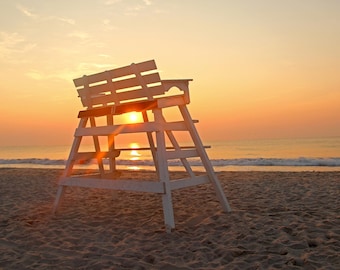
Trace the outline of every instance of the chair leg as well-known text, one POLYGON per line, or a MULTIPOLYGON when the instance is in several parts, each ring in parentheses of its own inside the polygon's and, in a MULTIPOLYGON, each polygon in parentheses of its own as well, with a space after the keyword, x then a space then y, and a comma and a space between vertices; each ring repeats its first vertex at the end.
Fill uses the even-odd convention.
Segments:
MULTIPOLYGON (((165 191, 162 195, 162 199, 164 219, 165 223, 166 231, 169 232, 175 228, 174 214, 172 200, 169 171, 168 170, 168 165, 166 157, 165 131, 156 131, 157 155, 157 167, 160 181, 164 184, 165 191)), ((155 121, 162 122, 162 113, 160 109, 154 110, 155 121)))
POLYGON ((165 194, 162 195, 162 203, 163 207, 164 219, 165 224, 166 232, 170 233, 175 227, 174 215, 172 201, 171 194, 171 190, 167 190, 166 188, 165 194))
MULTIPOLYGON (((97 157, 97 160, 99 171, 102 177, 105 173, 103 163, 102 157, 97 157)), ((93 137, 93 141, 95 149, 97 153, 101 151, 100 144, 98 136, 91 136, 93 137)), ((96 127, 95 117, 90 117, 90 121, 91 127, 96 127)))
MULTIPOLYGON (((162 195, 162 201, 164 218, 166 230, 167 232, 171 232, 172 229, 175 229, 174 212, 173 210, 172 197, 170 185, 170 180, 167 162, 165 159, 165 145, 164 143, 164 147, 160 146, 157 142, 157 156, 158 166, 157 164, 159 175, 160 181, 163 182, 165 191, 162 195)), ((156 132, 160 134, 156 134, 157 140, 158 142, 160 136, 162 141, 164 138, 164 132, 156 132)))
POLYGON ((191 136, 205 168, 211 182, 214 188, 219 201, 224 211, 229 212, 231 211, 231 208, 226 197, 224 193, 221 185, 215 173, 212 165, 209 159, 205 149, 201 140, 187 108, 185 105, 181 105, 179 108, 184 119, 186 123, 191 136))
POLYGON ((55 201, 54 201, 52 213, 55 214, 58 208, 64 194, 66 187, 62 186, 63 185, 59 185, 58 190, 57 192, 55 201))
MULTIPOLYGON (((61 179, 63 178, 71 175, 75 161, 74 157, 78 152, 82 139, 82 137, 75 137, 73 142, 69 156, 67 160, 65 168, 61 178, 59 181, 63 180, 61 179)), ((52 212, 55 214, 62 200, 66 188, 67 187, 59 184, 61 183, 59 183, 55 201, 53 205, 52 212)), ((79 123, 78 127, 85 127, 88 120, 87 118, 82 118, 79 123)))
MULTIPOLYGON (((157 175, 159 175, 159 171, 157 167, 158 166, 157 162, 156 153, 156 148, 152 134, 152 132, 147 132, 147 138, 150 146, 151 152, 154 162, 157 175)), ((143 121, 145 122, 149 122, 149 119, 146 111, 143 111, 142 113, 143 121)))

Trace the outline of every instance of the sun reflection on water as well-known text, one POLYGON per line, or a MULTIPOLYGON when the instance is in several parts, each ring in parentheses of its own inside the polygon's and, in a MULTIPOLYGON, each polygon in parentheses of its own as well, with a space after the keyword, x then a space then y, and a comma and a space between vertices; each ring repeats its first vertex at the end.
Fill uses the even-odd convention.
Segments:
MULTIPOLYGON (((137 149, 141 147, 140 146, 138 143, 130 143, 130 145, 129 145, 132 150, 130 152, 130 156, 129 160, 133 161, 137 161, 140 160, 141 155, 138 151, 137 149)), ((142 169, 138 166, 132 165, 127 167, 129 168, 127 169, 134 170, 138 170, 142 169)))

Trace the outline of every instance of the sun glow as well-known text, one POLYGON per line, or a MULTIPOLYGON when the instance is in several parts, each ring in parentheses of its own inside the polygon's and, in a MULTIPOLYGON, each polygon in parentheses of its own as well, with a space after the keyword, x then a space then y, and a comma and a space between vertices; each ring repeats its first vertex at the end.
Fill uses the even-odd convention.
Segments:
POLYGON ((138 122, 140 117, 139 118, 139 114, 136 112, 132 112, 128 114, 127 117, 129 122, 134 123, 138 122))
POLYGON ((139 160, 139 157, 142 155, 138 152, 137 148, 139 148, 139 144, 137 143, 132 143, 131 142, 130 147, 132 150, 130 152, 130 160, 139 160))
POLYGON ((133 150, 130 152, 130 156, 131 156, 130 160, 139 160, 139 158, 141 155, 137 150, 133 150))
POLYGON ((130 145, 129 145, 131 149, 137 149, 141 146, 139 144, 134 142, 135 143, 130 143, 130 145))
MULTIPOLYGON (((138 150, 136 149, 140 147, 138 143, 130 143, 130 147, 131 149, 130 154, 130 158, 128 158, 132 161, 136 161, 139 160, 141 155, 138 151, 138 150)), ((141 168, 137 166, 129 166, 128 168, 131 170, 138 170, 141 168)))

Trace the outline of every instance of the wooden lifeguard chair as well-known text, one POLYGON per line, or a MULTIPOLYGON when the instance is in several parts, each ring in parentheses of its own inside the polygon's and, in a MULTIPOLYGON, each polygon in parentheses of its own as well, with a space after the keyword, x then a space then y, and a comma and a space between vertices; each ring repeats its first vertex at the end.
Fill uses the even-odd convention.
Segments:
POLYGON ((168 232, 175 228, 172 200, 172 190, 208 183, 212 184, 222 207, 226 212, 231 211, 230 207, 194 124, 186 105, 190 103, 188 86, 191 79, 167 80, 161 80, 154 60, 151 60, 75 79, 74 82, 85 110, 79 112, 80 123, 74 134, 74 140, 64 172, 60 180, 53 211, 57 210, 66 187, 71 186, 157 193, 161 195, 162 199, 165 227, 168 232), (116 171, 116 163, 121 151, 126 149, 117 149, 115 143, 116 135, 142 133, 146 134, 149 147, 141 149, 151 151, 158 179, 154 181, 147 181, 127 179, 121 179, 116 171), (73 166, 80 161, 94 159, 98 166, 98 174, 92 175, 75 175, 73 166), (168 160, 179 159, 186 170, 188 177, 184 179, 170 180, 168 160), (138 112, 142 114, 143 121, 136 123, 116 123, 114 118, 131 112, 138 112), (193 146, 181 146, 175 135, 177 131, 187 132, 192 140, 193 146), (180 121, 166 121, 164 110, 172 107, 179 109, 180 121), (190 165, 189 158, 199 158, 205 170, 204 174, 196 175, 190 165), (81 142, 84 137, 93 137, 94 152, 80 151, 81 142), (177 94, 170 95, 169 90, 173 87, 177 88, 177 94), (100 141, 105 138, 107 149, 104 151, 100 141), (104 118, 104 124, 99 125, 99 120, 104 118), (103 164, 104 159, 108 165, 103 164))

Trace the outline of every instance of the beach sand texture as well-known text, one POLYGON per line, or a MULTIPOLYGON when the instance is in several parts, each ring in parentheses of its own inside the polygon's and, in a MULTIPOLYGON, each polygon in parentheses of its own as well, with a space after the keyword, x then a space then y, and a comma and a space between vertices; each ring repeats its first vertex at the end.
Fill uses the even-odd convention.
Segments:
MULTIPOLYGON (((118 197, 113 196, 112 191, 106 190, 75 188, 68 188, 62 205, 57 215, 53 216, 51 211, 57 188, 57 181, 63 170, 47 169, 27 169, 1 168, 0 173, 0 269, 340 269, 340 172, 221 172, 218 176, 230 202, 233 212, 223 213, 210 185, 206 185, 174 191, 173 197, 176 225, 176 230, 170 234, 165 233, 160 195, 155 194, 118 192, 118 197)), ((149 179, 153 172, 133 172, 137 178, 149 179)))

